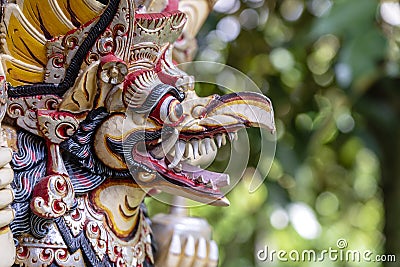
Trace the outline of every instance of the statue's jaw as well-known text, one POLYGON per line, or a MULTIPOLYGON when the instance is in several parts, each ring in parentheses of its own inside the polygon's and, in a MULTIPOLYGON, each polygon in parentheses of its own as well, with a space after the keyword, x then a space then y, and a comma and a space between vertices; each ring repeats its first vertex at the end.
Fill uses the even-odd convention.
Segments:
POLYGON ((145 149, 137 145, 131 150, 131 154, 135 162, 139 162, 147 168, 148 170, 132 171, 136 182, 140 185, 147 188, 151 187, 174 195, 178 195, 200 202, 218 206, 228 206, 229 202, 219 189, 230 184, 229 175, 210 171, 191 164, 203 161, 213 161, 216 151, 216 147, 206 146, 207 141, 196 138, 196 141, 186 142, 181 139, 177 140, 169 152, 168 150, 164 155, 160 156, 160 150, 164 150, 168 148, 165 144, 149 145, 145 149), (194 152, 192 142, 196 142, 200 143, 199 151, 194 152), (173 163, 177 153, 180 159, 178 163, 173 163), (193 158, 195 153, 197 158, 193 158))
MULTIPOLYGON (((170 193, 183 196, 204 203, 220 206, 226 206, 230 204, 219 189, 229 185, 229 175, 209 171, 199 166, 210 165, 215 158, 218 149, 226 144, 227 140, 232 142, 237 136, 237 131, 245 127, 261 127, 273 132, 275 130, 272 106, 269 100, 263 95, 252 93, 243 93, 221 96, 214 96, 206 98, 199 98, 182 102, 184 116, 179 125, 168 126, 153 132, 146 131, 146 136, 152 139, 146 138, 146 144, 141 146, 139 142, 126 146, 125 155, 133 161, 131 165, 127 159, 128 166, 139 163, 143 168, 135 168, 131 169, 137 183, 146 187, 152 187, 170 193)), ((139 140, 130 136, 126 139, 139 140)))

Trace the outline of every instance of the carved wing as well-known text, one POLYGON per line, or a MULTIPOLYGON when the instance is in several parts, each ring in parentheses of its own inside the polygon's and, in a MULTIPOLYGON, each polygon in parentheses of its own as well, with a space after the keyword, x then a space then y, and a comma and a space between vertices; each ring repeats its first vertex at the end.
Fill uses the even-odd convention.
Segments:
POLYGON ((3 4, 3 11, 0 30, 1 46, 2 53, 1 60, 7 79, 14 86, 43 82, 47 60, 48 62, 46 42, 81 26, 99 15, 105 6, 99 2, 94 0, 16 0, 16 3, 11 3, 3 4))

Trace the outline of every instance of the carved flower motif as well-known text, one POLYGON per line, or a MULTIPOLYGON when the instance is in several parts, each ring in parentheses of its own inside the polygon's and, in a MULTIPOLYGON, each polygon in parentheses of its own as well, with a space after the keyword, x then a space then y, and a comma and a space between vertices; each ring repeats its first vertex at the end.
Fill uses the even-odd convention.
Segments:
POLYGON ((128 72, 127 66, 124 62, 116 61, 110 61, 103 64, 102 63, 100 74, 100 78, 103 82, 115 85, 122 83, 124 79, 128 72))

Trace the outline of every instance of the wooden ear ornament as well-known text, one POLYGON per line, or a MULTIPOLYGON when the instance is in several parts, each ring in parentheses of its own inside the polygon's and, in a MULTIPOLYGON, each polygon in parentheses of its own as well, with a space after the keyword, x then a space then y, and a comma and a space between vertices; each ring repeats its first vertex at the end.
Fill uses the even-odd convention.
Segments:
POLYGON ((105 83, 111 84, 114 85, 120 84, 124 81, 125 77, 128 73, 128 68, 125 62, 114 55, 110 54, 101 58, 99 69, 99 78, 105 83))

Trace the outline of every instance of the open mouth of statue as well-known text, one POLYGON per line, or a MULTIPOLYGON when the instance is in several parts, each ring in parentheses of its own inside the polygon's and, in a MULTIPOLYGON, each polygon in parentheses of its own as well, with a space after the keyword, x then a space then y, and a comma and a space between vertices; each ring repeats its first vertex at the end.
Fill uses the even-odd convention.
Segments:
MULTIPOLYGON (((230 184, 230 178, 228 174, 221 173, 210 171, 206 169, 215 159, 218 149, 230 142, 238 138, 237 133, 239 126, 227 129, 220 127, 201 134, 196 133, 184 132, 178 133, 174 130, 161 138, 146 143, 145 146, 138 144, 133 147, 131 154, 134 161, 146 166, 149 171, 143 170, 135 173, 135 179, 138 184, 143 186, 156 188, 168 193, 176 194, 204 203, 220 206, 226 206, 230 203, 224 196, 220 189, 230 184)), ((242 124, 239 128, 243 128, 242 124)))
POLYGON ((237 139, 237 130, 249 127, 262 127, 272 132, 275 130, 272 107, 269 100, 264 96, 253 93, 235 93, 219 97, 206 98, 201 109, 200 115, 193 115, 197 106, 190 102, 182 102, 184 118, 176 125, 171 126, 164 125, 163 129, 149 125, 142 131, 135 131, 126 136, 124 143, 124 154, 126 162, 137 183, 145 188, 154 188, 170 194, 183 196, 196 201, 213 205, 226 206, 230 204, 221 191, 222 188, 229 185, 230 181, 229 175, 211 171, 206 168, 215 160, 218 150, 229 141, 231 142, 237 139))

